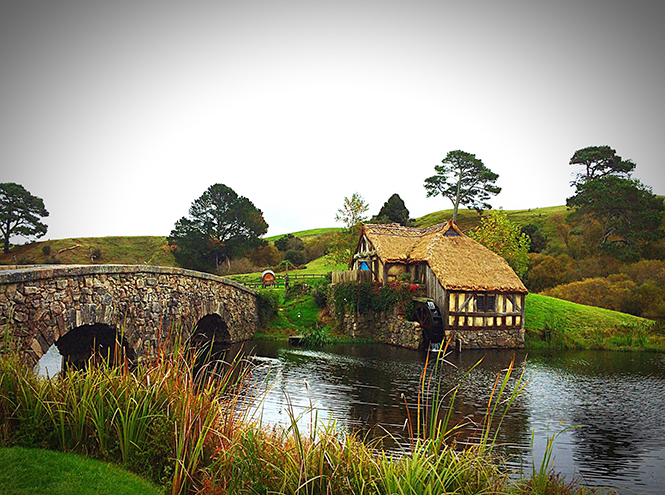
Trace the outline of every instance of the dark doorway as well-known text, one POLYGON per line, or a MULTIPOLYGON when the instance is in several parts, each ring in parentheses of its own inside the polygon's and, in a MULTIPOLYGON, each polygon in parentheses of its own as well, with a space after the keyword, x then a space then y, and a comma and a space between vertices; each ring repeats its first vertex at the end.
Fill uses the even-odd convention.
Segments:
POLYGON ((95 323, 97 324, 83 325, 75 328, 57 340, 55 344, 63 358, 63 366, 79 369, 85 368, 91 360, 104 360, 113 366, 122 363, 126 357, 131 364, 135 361, 135 352, 128 343, 115 328, 105 324, 95 323))

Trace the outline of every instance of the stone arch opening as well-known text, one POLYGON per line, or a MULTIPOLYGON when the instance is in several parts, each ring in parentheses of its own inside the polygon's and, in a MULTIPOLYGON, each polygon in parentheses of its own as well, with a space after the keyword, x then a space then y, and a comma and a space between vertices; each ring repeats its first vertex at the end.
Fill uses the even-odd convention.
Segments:
POLYGON ((131 363, 135 362, 136 354, 125 338, 120 334, 116 328, 107 324, 96 323, 83 325, 75 328, 58 339, 55 343, 62 357, 63 367, 72 367, 78 369, 84 369, 92 359, 99 359, 106 360, 112 365, 117 365, 123 362, 125 358, 131 363))
POLYGON ((199 319, 194 328, 190 342, 190 346, 199 349, 207 351, 210 350, 215 353, 224 349, 230 345, 230 335, 227 324, 219 314, 209 314, 199 319))

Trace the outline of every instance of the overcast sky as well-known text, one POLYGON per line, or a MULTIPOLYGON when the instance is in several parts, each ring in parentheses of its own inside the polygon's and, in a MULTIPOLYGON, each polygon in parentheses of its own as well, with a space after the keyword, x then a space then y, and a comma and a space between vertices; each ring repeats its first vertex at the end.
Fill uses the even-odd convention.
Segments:
POLYGON ((516 209, 561 205, 572 194, 570 157, 578 148, 607 144, 637 163, 635 175, 659 194, 665 194, 662 144, 665 133, 665 33, 661 1, 396 1, 253 1, 138 1, 0 0, 0 182, 18 182, 43 199, 50 212, 48 238, 120 235, 166 235, 210 184, 222 183, 254 202, 270 226, 269 235, 335 225, 334 217, 345 196, 361 193, 374 215, 393 193, 399 193, 413 217, 452 207, 446 198, 427 198, 423 183, 449 151, 459 149, 473 153, 497 174, 503 191, 490 202, 495 208, 516 209))

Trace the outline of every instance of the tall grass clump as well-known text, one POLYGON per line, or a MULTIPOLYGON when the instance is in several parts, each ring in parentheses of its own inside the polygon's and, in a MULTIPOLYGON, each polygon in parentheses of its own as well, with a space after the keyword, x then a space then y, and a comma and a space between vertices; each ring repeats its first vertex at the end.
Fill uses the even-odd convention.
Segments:
POLYGON ((421 379, 415 411, 406 403, 408 442, 400 451, 385 451, 380 440, 369 442, 337 427, 335 422, 320 423, 312 406, 298 417, 289 406, 289 426, 268 428, 245 414, 250 402, 249 368, 238 355, 229 361, 207 361, 177 341, 168 347, 161 346, 156 358, 138 363, 132 370, 126 361, 120 366, 110 366, 104 361, 91 363, 86 370, 69 370, 50 380, 38 377, 21 362, 16 351, 3 352, 0 358, 0 445, 44 448, 77 453, 116 463, 160 483, 168 493, 236 494, 351 495, 436 494, 553 495, 594 493, 584 487, 568 484, 551 473, 549 454, 527 480, 518 480, 502 461, 497 439, 506 413, 524 388, 523 376, 516 376, 514 362, 496 377, 481 424, 451 424, 458 387, 445 391, 440 378, 446 365, 447 344, 432 360, 428 356, 421 379), (456 434, 463 427, 474 435, 462 445, 456 444, 456 434), (300 428, 302 415, 311 414, 306 431, 300 428))
POLYGON ((166 345, 161 345, 156 359, 139 363, 130 371, 126 361, 123 366, 111 366, 105 361, 91 362, 85 370, 70 369, 51 379, 40 378, 21 362, 16 352, 5 353, 0 360, 0 443, 5 446, 15 445, 73 452, 116 463, 169 487, 171 493, 176 494, 200 487, 201 469, 208 464, 214 451, 229 443, 242 421, 240 403, 248 370, 237 356, 229 362, 213 362, 203 369, 196 365, 200 356, 187 350, 182 343, 177 342, 167 351, 166 345))

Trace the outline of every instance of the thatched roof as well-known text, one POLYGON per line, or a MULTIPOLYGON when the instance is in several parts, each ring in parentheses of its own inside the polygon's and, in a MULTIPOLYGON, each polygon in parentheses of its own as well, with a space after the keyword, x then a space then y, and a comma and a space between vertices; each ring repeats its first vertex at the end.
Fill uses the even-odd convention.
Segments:
POLYGON ((424 229, 405 227, 395 224, 365 224, 362 233, 371 243, 379 258, 385 263, 404 263, 427 262, 441 284, 446 290, 516 292, 527 293, 528 291, 504 258, 496 254, 484 246, 463 234, 453 222, 449 222, 424 229))

